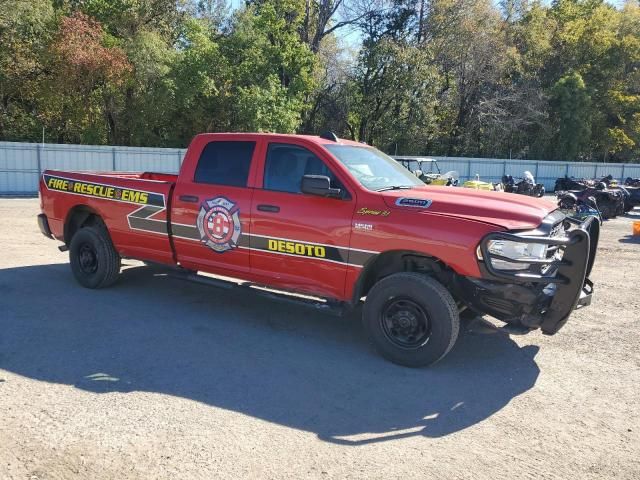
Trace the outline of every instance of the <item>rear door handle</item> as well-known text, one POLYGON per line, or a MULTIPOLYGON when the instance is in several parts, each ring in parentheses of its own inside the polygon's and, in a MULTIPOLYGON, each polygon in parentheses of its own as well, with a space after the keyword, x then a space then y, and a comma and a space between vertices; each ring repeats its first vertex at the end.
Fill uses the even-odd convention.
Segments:
POLYGON ((189 195, 180 195, 178 199, 184 202, 197 203, 199 199, 197 196, 189 195))
POLYGON ((256 207, 260 211, 266 212, 277 213, 281 210, 279 206, 263 204, 261 204, 256 207))

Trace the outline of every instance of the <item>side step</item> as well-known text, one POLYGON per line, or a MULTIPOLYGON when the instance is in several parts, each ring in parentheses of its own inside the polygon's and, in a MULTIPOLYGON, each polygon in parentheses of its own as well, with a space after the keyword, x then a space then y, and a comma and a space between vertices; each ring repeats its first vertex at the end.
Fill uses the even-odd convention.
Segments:
POLYGON ((256 294, 269 299, 284 303, 313 308, 314 310, 335 316, 342 317, 351 308, 346 302, 337 302, 315 297, 278 290, 266 286, 238 280, 238 281, 215 278, 189 271, 172 270, 167 275, 171 277, 210 286, 231 290, 250 290, 252 294, 256 294))

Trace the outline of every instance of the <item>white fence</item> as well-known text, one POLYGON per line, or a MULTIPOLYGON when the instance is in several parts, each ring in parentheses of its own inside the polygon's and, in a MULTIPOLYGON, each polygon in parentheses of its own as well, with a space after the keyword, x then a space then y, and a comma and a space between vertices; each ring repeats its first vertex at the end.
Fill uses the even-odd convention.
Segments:
POLYGON ((536 182, 544 184, 547 191, 553 191, 555 180, 559 177, 567 176, 579 178, 601 178, 607 175, 611 175, 616 179, 623 182, 627 177, 640 178, 640 164, 601 163, 589 162, 574 162, 531 160, 515 160, 451 157, 421 157, 400 156, 396 158, 432 158, 437 160, 441 172, 454 171, 459 173, 461 182, 478 177, 483 181, 490 182, 499 182, 504 174, 522 178, 524 171, 529 171, 534 175, 536 182))
MULTIPOLYGON (((182 149, 45 144, 0 142, 0 194, 37 194, 39 174, 46 169, 101 171, 152 171, 174 173, 178 171, 186 150, 182 149)), ((623 180, 628 177, 640 178, 640 164, 583 163, 577 162, 490 159, 450 157, 429 157, 437 159, 442 172, 457 170, 462 181, 475 178, 478 174, 483 181, 498 182, 505 173, 518 177, 527 169, 549 190, 553 189, 555 179, 564 175, 588 178, 602 177, 610 174, 619 180, 623 180)))
POLYGON ((95 146, 0 142, 0 194, 37 194, 39 174, 46 169, 99 171, 151 171, 173 173, 178 172, 186 149, 95 146))

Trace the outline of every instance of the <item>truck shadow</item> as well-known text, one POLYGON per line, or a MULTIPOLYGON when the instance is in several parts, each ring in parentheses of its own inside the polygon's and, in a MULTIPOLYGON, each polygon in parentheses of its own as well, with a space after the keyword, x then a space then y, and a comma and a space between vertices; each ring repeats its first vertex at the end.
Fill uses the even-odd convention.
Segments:
POLYGON ((170 278, 158 270, 140 266, 126 270, 117 286, 99 291, 84 290, 73 281, 67 264, 0 269, 0 369, 41 381, 65 384, 96 393, 145 391, 182 397, 316 434, 322 440, 345 445, 358 445, 413 436, 440 437, 465 429, 487 418, 534 385, 540 371, 534 359, 538 346, 520 347, 508 337, 500 334, 463 335, 454 349, 441 363, 431 368, 414 370, 395 366, 378 357, 364 339, 357 318, 335 318, 304 308, 277 303, 253 294, 217 289, 170 278))

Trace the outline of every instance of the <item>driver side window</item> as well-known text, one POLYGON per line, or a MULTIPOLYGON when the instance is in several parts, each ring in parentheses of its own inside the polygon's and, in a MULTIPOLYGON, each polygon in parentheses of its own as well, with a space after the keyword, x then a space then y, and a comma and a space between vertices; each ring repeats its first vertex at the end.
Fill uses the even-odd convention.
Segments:
POLYGON ((301 184, 303 175, 321 175, 328 176, 331 181, 331 188, 339 188, 346 194, 344 188, 336 177, 320 158, 305 148, 296 145, 279 143, 271 143, 268 148, 265 165, 263 189, 291 193, 301 193, 301 184))

